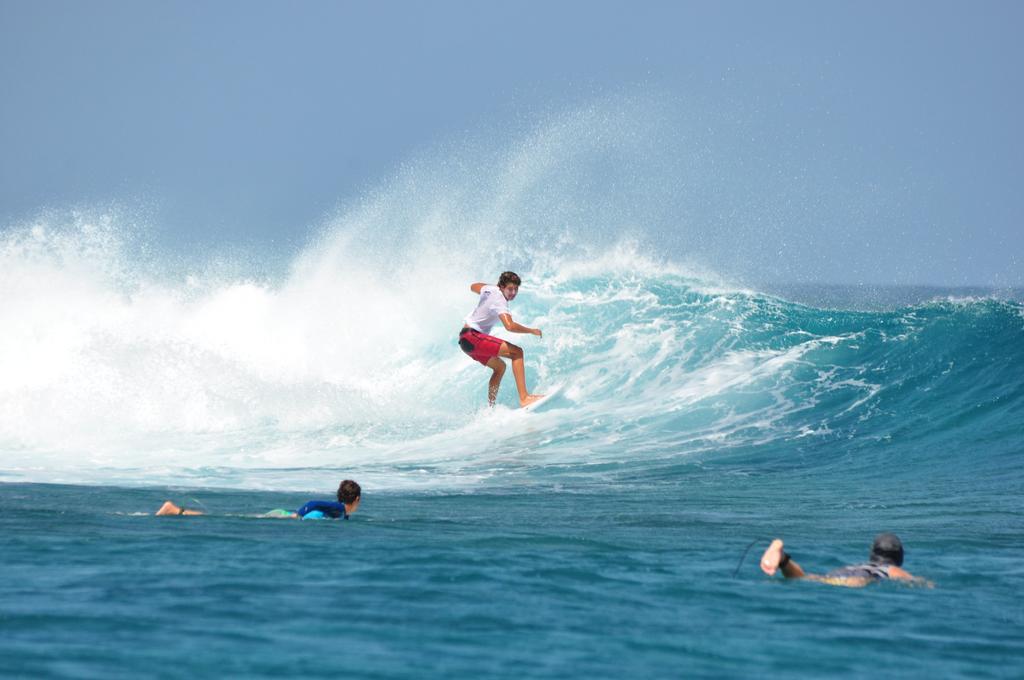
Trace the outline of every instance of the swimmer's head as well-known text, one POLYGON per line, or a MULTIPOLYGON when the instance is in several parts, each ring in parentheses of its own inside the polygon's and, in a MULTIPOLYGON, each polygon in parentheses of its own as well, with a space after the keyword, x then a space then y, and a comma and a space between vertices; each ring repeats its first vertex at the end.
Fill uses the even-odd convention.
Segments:
POLYGON ((870 562, 875 564, 901 566, 904 558, 904 552, 902 544, 899 538, 895 535, 891 533, 884 533, 877 536, 874 540, 870 556, 870 562))
POLYGON ((361 496, 361 488, 359 484, 352 480, 343 480, 339 486, 337 493, 338 502, 348 505, 358 502, 361 496))

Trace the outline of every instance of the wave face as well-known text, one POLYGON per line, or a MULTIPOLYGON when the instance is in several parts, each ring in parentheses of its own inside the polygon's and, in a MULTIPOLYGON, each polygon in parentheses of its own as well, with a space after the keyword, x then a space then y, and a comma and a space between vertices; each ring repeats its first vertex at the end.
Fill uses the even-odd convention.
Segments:
POLYGON ((218 262, 176 276, 153 265, 113 221, 83 217, 55 226, 44 221, 8 232, 0 245, 0 436, 5 480, 116 483, 184 483, 249 487, 319 487, 325 470, 352 472, 379 488, 503 484, 524 476, 592 475, 595 482, 622 471, 656 480, 676 463, 725 459, 801 460, 801 465, 888 466, 895 473, 921 458, 994 469, 1017 451, 1024 427, 1024 309, 1018 302, 979 298, 931 300, 884 311, 823 310, 711 282, 708 277, 653 258, 638 243, 582 244, 566 239, 545 249, 545 256, 518 260, 525 284, 512 309, 518 320, 544 329, 544 339, 521 335, 531 387, 566 385, 548 408, 533 414, 516 410, 510 372, 495 410, 484 408, 487 372, 458 351, 455 333, 476 302, 467 285, 494 278, 510 251, 481 249, 477 239, 438 238, 438 224, 427 224, 396 248, 375 238, 364 213, 331 226, 276 282, 247 278, 218 262))
MULTIPOLYGON (((202 261, 159 253, 129 210, 52 212, 0 232, 0 469, 3 480, 136 484, 167 483, 256 488, 321 488, 324 475, 353 474, 378 488, 460 487, 511 482, 521 476, 583 476, 597 482, 619 473, 657 481, 679 463, 723 461, 897 469, 922 457, 996 469, 1024 435, 1024 312, 1019 302, 975 297, 926 299, 877 311, 818 309, 728 284, 713 273, 665 255, 706 241, 690 215, 668 223, 663 206, 733 203, 700 180, 718 166, 702 120, 660 142, 657 111, 621 103, 563 115, 502 151, 471 140, 411 162, 390 181, 326 221, 303 251, 260 258, 218 253, 202 261), (488 373, 458 350, 455 335, 475 302, 469 283, 495 280, 504 269, 518 270, 526 283, 512 309, 518 321, 543 328, 545 337, 521 336, 531 388, 566 385, 548 408, 533 414, 517 411, 510 373, 495 409, 484 408, 488 373)), ((748 238, 744 258, 761 246, 748 238)))

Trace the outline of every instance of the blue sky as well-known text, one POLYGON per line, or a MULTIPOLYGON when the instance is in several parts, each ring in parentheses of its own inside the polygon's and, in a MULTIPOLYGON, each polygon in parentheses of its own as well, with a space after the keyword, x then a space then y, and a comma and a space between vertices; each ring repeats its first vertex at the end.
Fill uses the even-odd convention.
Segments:
POLYGON ((618 2, 66 2, 3 2, 0 9, 0 230, 14 227, 41 211, 117 203, 146 207, 160 243, 174 249, 302 243, 327 215, 388 182, 405 163, 473 138, 500 149, 557 115, 625 97, 645 103, 660 122, 652 145, 666 155, 638 173, 664 188, 644 196, 658 205, 639 211, 650 238, 681 258, 695 252, 711 266, 764 280, 1024 286, 1022 82, 1024 6, 1018 3, 618 2), (687 166, 682 138, 698 128, 704 153, 687 166))

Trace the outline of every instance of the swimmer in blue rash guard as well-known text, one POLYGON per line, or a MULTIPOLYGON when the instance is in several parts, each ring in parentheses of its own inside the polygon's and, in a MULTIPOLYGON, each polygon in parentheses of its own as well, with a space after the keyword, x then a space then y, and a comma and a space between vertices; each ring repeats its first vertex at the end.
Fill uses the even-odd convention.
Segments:
MULTIPOLYGON (((343 480, 339 486, 337 493, 337 502, 321 500, 311 500, 295 511, 276 509, 266 513, 263 517, 306 519, 349 519, 349 515, 356 511, 361 501, 361 486, 353 480, 343 480)), ((184 508, 176 505, 170 501, 166 501, 155 514, 159 516, 178 516, 203 515, 202 511, 184 508)))
POLYGON ((871 583, 884 580, 891 580, 933 587, 933 583, 925 579, 914 576, 902 568, 904 553, 902 543, 896 535, 884 532, 876 537, 872 546, 868 562, 844 567, 831 571, 824 575, 808 574, 783 550, 783 540, 777 539, 773 540, 762 556, 760 567, 765 574, 771 576, 780 570, 786 579, 805 579, 837 586, 852 587, 863 587, 871 583))

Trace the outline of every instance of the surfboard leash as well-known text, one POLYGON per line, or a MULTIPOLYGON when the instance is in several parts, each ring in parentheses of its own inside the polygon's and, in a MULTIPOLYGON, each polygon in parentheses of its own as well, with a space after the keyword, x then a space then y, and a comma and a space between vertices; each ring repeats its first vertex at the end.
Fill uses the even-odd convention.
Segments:
POLYGON ((743 553, 733 574, 733 578, 737 577, 746 557, 750 550, 756 543, 763 539, 754 539, 746 548, 743 553))

